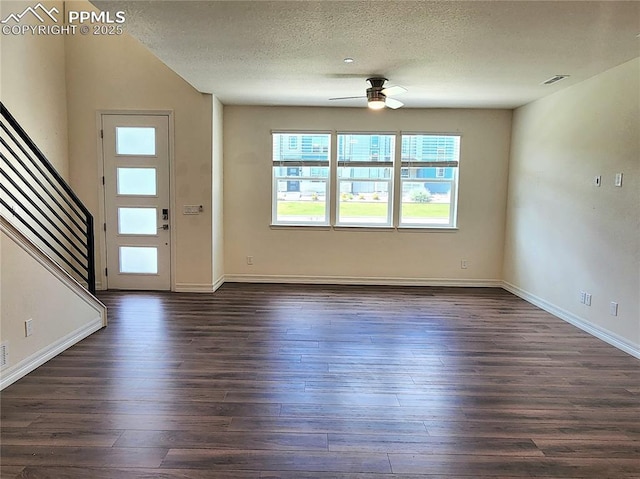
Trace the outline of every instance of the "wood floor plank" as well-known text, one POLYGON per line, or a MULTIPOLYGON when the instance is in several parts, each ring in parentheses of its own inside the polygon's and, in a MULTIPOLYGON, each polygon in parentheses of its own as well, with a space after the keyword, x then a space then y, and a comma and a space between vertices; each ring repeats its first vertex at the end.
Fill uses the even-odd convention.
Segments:
POLYGON ((35 446, 79 446, 102 447, 112 447, 124 432, 121 430, 111 430, 107 431, 97 430, 90 430, 78 428, 71 429, 39 430, 32 428, 2 428, 2 444, 15 446, 20 445, 35 446))
POLYGON ((232 417, 215 416, 148 415, 114 414, 88 414, 56 413, 54 414, 47 414, 30 423, 29 428, 35 430, 67 429, 71 430, 84 428, 97 431, 114 430, 146 430, 157 431, 161 430, 192 431, 225 431, 231 422, 232 417))
POLYGON ((312 418, 319 418, 338 419, 342 421, 353 419, 358 420, 363 419, 376 421, 419 422, 430 420, 458 419, 464 416, 462 409, 458 407, 445 404, 434 405, 430 408, 418 407, 398 407, 394 408, 373 406, 364 407, 347 405, 348 406, 319 404, 305 405, 293 404, 283 404, 280 417, 297 419, 312 418))
POLYGON ((73 464, 74 466, 115 467, 130 467, 135 468, 140 467, 155 468, 160 466, 168 451, 167 449, 151 448, 123 448, 84 446, 69 447, 55 446, 38 446, 30 445, 26 447, 19 445, 3 445, 0 448, 3 465, 23 465, 56 466, 73 464))
POLYGON ((425 421, 426 428, 430 436, 443 437, 475 438, 479 437, 516 438, 529 438, 533 440, 542 439, 596 439, 600 441, 626 441, 630 439, 628 431, 616 426, 607 425, 603 426, 586 424, 581 421, 576 421, 571 425, 563 424, 556 421, 548 422, 523 423, 519 421, 482 422, 474 421, 450 421, 438 420, 436 421, 425 421))
POLYGON ((123 433, 117 440, 114 447, 149 447, 186 449, 191 448, 201 448, 204 443, 210 449, 239 449, 262 450, 277 450, 324 451, 328 449, 327 434, 262 432, 237 432, 227 431, 223 434, 218 432, 168 431, 144 431, 130 430, 123 433))
POLYGON ((640 361, 500 289, 475 288, 226 284, 213 294, 134 292, 102 292, 99 297, 108 306, 109 326, 85 339, 4 390, 0 403, 0 476, 34 479, 449 479, 640 479, 640 361))
POLYGON ((312 417, 294 418, 283 417, 279 418, 257 418, 233 418, 228 431, 260 431, 293 432, 301 433, 306 432, 324 433, 333 432, 353 432, 361 434, 374 433, 379 430, 387 433, 406 434, 427 434, 423 421, 383 420, 346 420, 342 418, 316 418, 312 417))
MULTIPOLYGON (((66 386, 54 388, 44 388, 40 385, 30 385, 13 388, 2 396, 6 398, 22 398, 29 399, 55 397, 60 400, 73 399, 80 396, 86 399, 105 400, 115 399, 119 401, 150 401, 157 398, 158 392, 157 384, 146 386, 140 382, 137 386, 128 388, 124 390, 115 390, 111 387, 91 384, 87 385, 78 385, 72 388, 66 386)), ((197 394, 191 395, 190 400, 225 401, 225 391, 221 389, 216 389, 212 384, 207 387, 202 387, 195 390, 197 394)), ((182 390, 170 386, 163 388, 163 399, 166 400, 173 396, 178 400, 182 397, 182 390)))
MULTIPOLYGON (((605 442, 592 439, 534 439, 535 444, 542 450, 545 456, 550 457, 574 457, 597 458, 617 458, 615 457, 627 458, 636 457, 640 463, 640 441, 610 440, 605 442)), ((640 464, 638 466, 640 472, 640 464)))
POLYGON ((232 451, 205 449, 171 449, 163 462, 163 467, 179 469, 206 469, 213 472, 233 466, 233 469, 264 471, 272 470, 299 471, 335 472, 386 473, 391 472, 388 458, 386 454, 363 454, 320 452, 304 452, 245 450, 236 450, 232 451))
POLYGON ((2 401, 2 408, 7 414, 21 410, 25 412, 52 413, 83 413, 87 414, 122 413, 133 415, 173 415, 196 416, 253 416, 277 416, 280 412, 280 405, 276 403, 269 404, 265 403, 257 404, 246 402, 242 403, 195 401, 184 400, 184 396, 171 398, 160 395, 162 399, 152 400, 131 400, 127 393, 123 393, 123 399, 119 401, 112 397, 108 400, 84 399, 61 399, 38 400, 19 398, 14 399, 10 397, 2 401))
POLYGON ((328 434, 329 451, 370 452, 405 453, 432 455, 458 454, 467 455, 487 455, 496 454, 502 456, 527 456, 542 457, 544 454, 532 440, 526 439, 479 437, 475 438, 463 437, 440 437, 420 435, 360 434, 328 434))
POLYGON ((18 475, 21 474, 24 469, 24 466, 14 466, 4 465, 0 464, 0 477, 5 478, 23 477, 18 475))
MULTIPOLYGON (((17 475, 15 479, 212 479, 212 474, 209 470, 179 469, 180 470, 135 468, 130 469, 114 467, 110 468, 80 467, 53 467, 27 466, 17 475)), ((218 477, 226 479, 260 479, 260 473, 256 471, 240 471, 222 470, 218 472, 218 477)))
POLYGON ((306 391, 302 393, 290 392, 289 391, 281 393, 265 392, 261 393, 251 392, 232 392, 227 393, 225 400, 238 403, 248 402, 256 404, 265 403, 290 404, 326 404, 345 405, 368 406, 400 407, 398 397, 394 394, 367 393, 361 392, 355 394, 343 393, 336 391, 332 393, 316 393, 306 391))
POLYGON ((629 463, 611 461, 607 459, 598 459, 580 457, 574 458, 543 458, 511 457, 507 460, 497 455, 490 455, 484 456, 478 455, 466 456, 458 455, 454 456, 448 455, 432 456, 409 454, 389 454, 393 473, 421 474, 427 471, 445 476, 454 475, 473 477, 498 476, 502 474, 517 477, 591 478, 633 479, 637 478, 640 471, 640 465, 633 466, 629 463))
MULTIPOLYGON (((366 473, 337 473, 333 472, 329 473, 313 472, 308 473, 296 471, 297 472, 287 471, 271 471, 261 473, 260 479, 426 479, 473 479, 479 476, 467 475, 462 476, 458 475, 449 475, 433 474, 429 472, 425 472, 420 474, 396 474, 392 473, 388 474, 366 473)), ((520 479, 519 477, 513 476, 507 476, 502 474, 497 476, 482 476, 482 479, 520 479)), ((544 476, 544 479, 559 479, 551 476, 544 476)))
MULTIPOLYGON (((10 413, 3 409, 0 418, 0 428, 22 428, 27 427, 42 416, 38 413, 26 413, 19 411, 15 411, 15 410, 10 413)), ((0 393, 0 410, 1 408, 1 401, 2 393, 0 393)))

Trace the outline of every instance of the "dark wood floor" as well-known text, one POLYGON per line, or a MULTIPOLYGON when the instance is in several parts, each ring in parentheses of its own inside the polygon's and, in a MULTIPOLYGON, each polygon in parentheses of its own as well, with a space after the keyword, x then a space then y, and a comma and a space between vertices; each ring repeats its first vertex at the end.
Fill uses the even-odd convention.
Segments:
POLYGON ((88 479, 194 478, 263 479, 520 478, 640 478, 640 362, 500 289, 405 288, 226 284, 215 294, 104 293, 100 295, 109 308, 109 327, 84 340, 2 392, 1 477, 88 479))

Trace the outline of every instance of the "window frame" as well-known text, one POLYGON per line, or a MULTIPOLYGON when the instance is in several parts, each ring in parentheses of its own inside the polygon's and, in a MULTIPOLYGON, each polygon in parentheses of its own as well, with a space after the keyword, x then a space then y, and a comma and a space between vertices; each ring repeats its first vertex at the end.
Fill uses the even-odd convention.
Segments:
MULTIPOLYGON (((338 228, 389 228, 393 227, 394 216, 396 164, 398 132, 386 131, 339 131, 335 132, 336 148, 335 160, 336 168, 336 186, 332 195, 335 203, 335 218, 331 226, 338 228), (385 222, 351 221, 340 221, 340 205, 342 193, 340 186, 343 182, 376 183, 387 183, 387 213, 385 222), (391 137, 392 141, 390 156, 390 160, 371 160, 367 161, 355 160, 341 160, 339 151, 340 137, 349 135, 360 136, 370 136, 374 138, 386 136, 391 137), (347 181, 340 176, 340 168, 389 168, 389 178, 361 178, 356 176, 347 181)), ((375 147, 379 156, 380 147, 379 142, 375 147)))
POLYGON ((406 132, 399 132, 400 143, 402 144, 404 137, 413 136, 438 137, 452 137, 457 138, 455 149, 455 160, 448 161, 438 160, 425 161, 420 159, 415 161, 402 159, 397 164, 400 169, 398 191, 399 189, 397 224, 397 229, 430 229, 453 230, 457 229, 458 217, 457 219, 458 207, 459 173, 462 139, 462 133, 406 132), (418 182, 426 183, 441 183, 450 185, 450 202, 448 223, 431 223, 403 221, 402 209, 403 205, 402 195, 405 183, 418 182), (410 168, 435 168, 434 178, 411 178, 410 168), (453 168, 452 178, 443 178, 436 176, 439 168, 453 168), (402 173, 405 169, 409 172, 405 177, 402 173))
MULTIPOLYGON (((271 227, 305 227, 341 230, 362 229, 390 229, 399 231, 406 230, 438 230, 445 231, 458 229, 458 198, 460 175, 460 158, 462 154, 462 136, 461 132, 391 131, 291 130, 271 130, 272 159, 272 204, 271 227), (275 167, 296 168, 310 167, 308 175, 295 176, 295 181, 320 181, 324 183, 326 195, 324 199, 325 213, 323 221, 278 221, 277 215, 278 203, 278 181, 292 179, 290 175, 276 175, 275 167), (387 215, 386 222, 340 221, 340 212, 341 182, 384 182, 388 184, 387 215), (405 222, 402 217, 404 184, 412 182, 431 183, 444 183, 450 185, 449 198, 449 217, 446 223, 405 222), (277 134, 298 135, 297 147, 301 148, 301 137, 305 135, 327 135, 328 141, 327 160, 275 160, 273 156, 274 148, 274 139, 277 134), (370 160, 366 161, 340 160, 339 139, 340 135, 383 136, 392 136, 391 161, 370 160), (454 161, 437 159, 441 155, 436 148, 436 160, 403 160, 403 139, 408 136, 447 137, 456 137, 454 161), (389 168, 389 178, 355 178, 341 179, 340 168, 389 168), (433 178, 429 177, 411 178, 410 168, 434 168, 433 178), (319 177, 311 174, 312 168, 326 168, 327 174, 319 177), (451 177, 447 177, 446 168, 452 168, 451 177)), ((291 144, 291 138, 285 143, 288 148, 291 144)))
MULTIPOLYGON (((332 160, 332 142, 333 132, 318 130, 309 131, 283 130, 271 130, 271 149, 272 153, 271 170, 272 181, 271 204, 271 226, 284 227, 330 227, 331 196, 332 160), (325 183, 324 216, 322 221, 301 220, 297 219, 292 221, 278 220, 278 200, 280 192, 278 186, 279 181, 308 181, 321 182, 325 183), (288 138, 286 142, 286 148, 291 150, 291 139, 296 137, 296 148, 302 148, 301 136, 326 136, 328 139, 327 160, 276 160, 274 156, 276 135, 296 135, 288 138), (288 170, 292 168, 309 168, 309 175, 302 174, 294 176, 287 174, 282 175, 276 174, 276 168, 282 168, 288 170), (311 171, 315 168, 326 169, 327 175, 314 176, 311 171)), ((321 150, 317 152, 313 149, 312 153, 325 153, 321 150)))

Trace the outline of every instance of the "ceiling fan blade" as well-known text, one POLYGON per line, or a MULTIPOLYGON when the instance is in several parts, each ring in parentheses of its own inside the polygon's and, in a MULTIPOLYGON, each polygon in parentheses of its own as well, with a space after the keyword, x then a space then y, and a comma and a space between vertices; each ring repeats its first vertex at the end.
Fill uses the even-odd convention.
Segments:
POLYGON ((386 106, 392 109, 397 109, 405 105, 401 102, 392 98, 387 97, 385 100, 385 106, 386 106))
POLYGON ((408 90, 405 88, 401 86, 390 86, 392 87, 384 88, 381 92, 386 96, 393 96, 402 94, 407 92, 408 90))
POLYGON ((342 100, 353 99, 368 98, 365 96, 352 96, 348 97, 343 97, 329 98, 329 100, 342 100))

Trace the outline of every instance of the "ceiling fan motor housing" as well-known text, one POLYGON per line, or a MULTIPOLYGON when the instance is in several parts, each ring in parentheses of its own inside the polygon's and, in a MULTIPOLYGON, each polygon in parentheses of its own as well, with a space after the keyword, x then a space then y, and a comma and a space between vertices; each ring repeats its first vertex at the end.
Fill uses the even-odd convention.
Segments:
POLYGON ((387 80, 386 78, 382 77, 372 77, 367 79, 367 81, 371 84, 371 88, 380 90, 383 89, 384 84, 387 80))
POLYGON ((384 102, 386 98, 386 96, 378 89, 371 88, 367 89, 367 99, 369 102, 376 101, 380 101, 384 102))
POLYGON ((372 86, 366 90, 368 102, 376 101, 380 101, 384 102, 387 96, 382 93, 384 84, 388 79, 381 77, 374 77, 366 79, 372 86))

